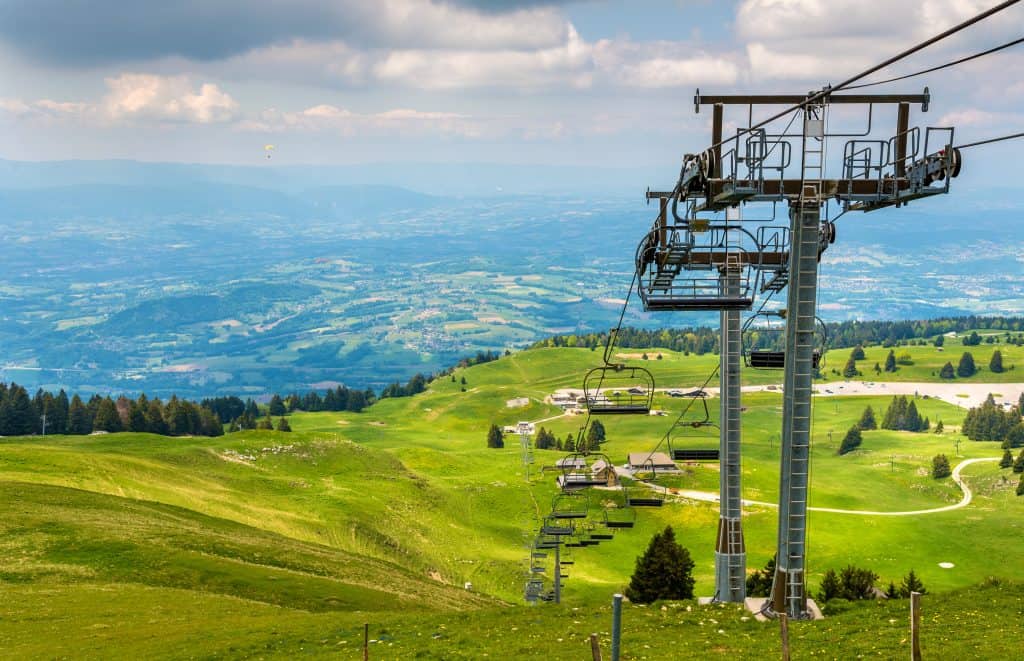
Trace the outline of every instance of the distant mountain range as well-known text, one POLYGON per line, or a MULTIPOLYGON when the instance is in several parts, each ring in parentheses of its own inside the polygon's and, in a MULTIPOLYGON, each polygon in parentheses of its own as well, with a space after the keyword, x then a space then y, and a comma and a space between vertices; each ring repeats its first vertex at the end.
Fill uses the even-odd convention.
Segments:
MULTIPOLYGON (((636 191, 621 195, 622 182, 599 193, 600 176, 578 189, 571 182, 594 172, 574 173, 560 194, 512 193, 492 185, 505 166, 274 168, 106 162, 0 163, 0 379, 53 389, 63 385, 79 391, 173 392, 193 396, 299 390, 336 383, 375 387, 447 365, 479 350, 523 346, 550 334, 601 330, 613 326, 630 281, 634 249, 655 214, 636 191)), ((838 240, 822 261, 821 315, 826 319, 915 318, 963 314, 1024 314, 1024 215, 1009 193, 968 191, 898 209, 838 218, 838 240)), ((718 323, 716 315, 646 315, 633 305, 626 322, 646 328, 718 323)), ((530 175, 555 190, 560 169, 540 169, 530 175)))

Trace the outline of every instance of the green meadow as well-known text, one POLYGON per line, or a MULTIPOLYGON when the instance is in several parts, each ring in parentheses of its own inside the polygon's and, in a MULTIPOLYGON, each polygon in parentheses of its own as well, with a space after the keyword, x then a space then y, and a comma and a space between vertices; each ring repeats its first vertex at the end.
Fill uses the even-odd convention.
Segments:
MULTIPOLYGON (((359 658, 363 623, 371 623, 372 658, 583 658, 591 631, 608 641, 610 597, 624 586, 652 534, 670 524, 694 558, 698 594, 711 595, 717 505, 678 497, 638 515, 637 526, 596 547, 573 550, 561 604, 526 605, 522 600, 531 540, 557 494, 553 472, 542 471, 562 454, 535 450, 533 465, 523 466, 518 436, 507 437, 503 450, 485 447, 487 427, 539 420, 560 439, 576 434, 585 418, 566 415, 543 399, 557 388, 579 388, 583 373, 600 362, 600 351, 548 348, 521 352, 438 379, 416 397, 383 400, 361 413, 296 413, 289 417, 293 433, 248 431, 217 438, 166 438, 143 434, 0 439, 0 656, 37 658, 337 656, 359 658), (526 407, 508 408, 507 400, 528 397, 526 407)), ((961 501, 962 491, 948 479, 936 481, 927 473, 933 456, 944 452, 954 465, 966 458, 999 458, 998 443, 970 442, 956 432, 966 411, 936 399, 916 399, 921 414, 944 424, 943 434, 866 431, 861 449, 841 457, 835 454, 843 435, 870 404, 880 420, 891 397, 820 398, 814 409, 811 507, 880 512, 872 515, 811 511, 808 546, 809 588, 815 593, 824 571, 852 564, 873 569, 884 586, 914 569, 929 589, 925 652, 961 648, 985 659, 1014 648, 1006 637, 1022 613, 1024 587, 1013 581, 1024 562, 1024 499, 1013 495, 1018 476, 990 461, 972 464, 963 473, 975 496, 970 506, 946 512, 898 516, 884 514, 944 507, 961 501), (954 642, 950 626, 971 631, 972 639, 954 642)), ((734 608, 690 603, 625 608, 624 658, 770 654, 778 648, 775 630, 734 608)), ((754 501, 744 518, 749 570, 763 566, 775 549, 781 395, 770 391, 744 395, 744 497, 754 501)), ((793 648, 801 654, 898 656, 906 653, 906 601, 856 605, 821 622, 797 625, 793 648)), ((608 436, 601 452, 620 465, 630 452, 717 446, 716 427, 670 429, 684 407, 692 406, 685 420, 704 419, 699 403, 659 393, 654 406, 668 415, 602 417, 608 436)), ((715 356, 686 356, 654 349, 642 364, 652 370, 659 388, 693 388, 703 383, 718 361, 715 356)), ((717 492, 717 464, 685 466, 680 475, 658 479, 666 487, 717 492)), ((928 381, 929 361, 955 351, 910 346, 921 375, 906 380, 928 381)), ((747 370, 745 383, 778 383, 780 372, 747 370)), ((1007 367, 1024 357, 1016 347, 1001 346, 1007 367)), ((718 399, 709 399, 709 422, 718 420, 718 399)), ((979 365, 992 346, 971 347, 979 365)), ((867 366, 885 353, 868 347, 867 366)), ((596 517, 602 505, 596 495, 590 504, 596 517)), ((996 381, 984 370, 974 382, 996 381)))

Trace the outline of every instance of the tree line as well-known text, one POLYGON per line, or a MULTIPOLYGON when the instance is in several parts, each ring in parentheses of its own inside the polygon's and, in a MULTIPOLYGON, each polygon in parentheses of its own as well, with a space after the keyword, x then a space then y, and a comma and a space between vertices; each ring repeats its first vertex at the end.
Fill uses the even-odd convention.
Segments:
MULTIPOLYGON (((936 346, 943 346, 943 335, 952 332, 960 333, 973 331, 963 339, 964 346, 972 346, 982 343, 982 338, 974 329, 1005 331, 1005 343, 1024 346, 1024 317, 986 317, 970 315, 923 320, 897 321, 854 321, 830 322, 825 324, 828 348, 839 348, 875 345, 891 347, 935 337, 936 346)), ((718 353, 719 348, 718 328, 692 327, 664 329, 646 329, 626 327, 619 330, 616 345, 623 348, 641 348, 660 347, 686 354, 718 353)), ((530 348, 553 347, 584 347, 594 349, 605 346, 609 332, 595 332, 582 334, 556 335, 537 342, 530 348)), ((781 350, 785 341, 782 333, 759 332, 746 334, 752 348, 781 350)), ((985 343, 995 343, 995 336, 989 335, 984 338, 985 343)))
POLYGON ((56 394, 39 389, 31 398, 25 388, 13 382, 9 384, 0 382, 0 436, 15 436, 45 434, 87 435, 96 432, 143 432, 169 436, 221 436, 224 432, 221 418, 209 407, 173 396, 165 402, 158 398, 149 399, 144 393, 134 400, 122 395, 114 399, 109 396, 94 395, 85 401, 77 394, 70 396, 62 389, 56 394))

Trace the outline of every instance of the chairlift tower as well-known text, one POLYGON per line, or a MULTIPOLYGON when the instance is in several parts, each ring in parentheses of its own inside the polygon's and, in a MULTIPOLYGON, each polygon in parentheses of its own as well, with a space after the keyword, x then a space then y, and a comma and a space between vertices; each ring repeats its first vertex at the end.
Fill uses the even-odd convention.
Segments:
POLYGON ((806 593, 806 538, 811 445, 811 402, 815 362, 815 335, 819 257, 835 239, 835 226, 828 214, 833 200, 842 212, 871 211, 949 192, 950 180, 959 173, 961 162, 950 127, 910 128, 909 121, 911 103, 927 111, 930 97, 927 87, 922 94, 834 94, 828 89, 797 95, 695 96, 695 110, 712 105, 712 147, 701 153, 686 155, 674 190, 646 194, 660 203, 659 217, 636 251, 638 292, 646 310, 718 310, 721 316, 721 509, 716 555, 716 597, 723 601, 741 601, 744 595, 745 561, 740 517, 739 385, 740 311, 750 309, 757 294, 774 294, 787 288, 777 564, 771 595, 763 610, 768 616, 785 612, 789 618, 810 618, 806 593), (790 105, 801 121, 794 132, 771 133, 753 122, 755 106, 790 105), (829 133, 827 118, 831 105, 866 106, 866 130, 829 133), (879 140, 874 122, 876 107, 896 106, 896 133, 879 140), (723 139, 723 113, 726 105, 747 106, 746 120, 731 138, 723 139), (771 217, 734 219, 727 210, 759 203, 772 209, 771 217), (827 177, 828 145, 836 139, 844 139, 840 173, 827 177), (788 206, 788 223, 776 222, 774 210, 780 202, 788 206))

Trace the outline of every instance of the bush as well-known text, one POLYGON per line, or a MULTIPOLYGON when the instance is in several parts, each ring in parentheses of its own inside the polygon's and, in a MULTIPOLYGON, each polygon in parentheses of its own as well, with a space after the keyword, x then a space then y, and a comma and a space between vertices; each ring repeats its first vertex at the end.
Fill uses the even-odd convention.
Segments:
POLYGON ((1024 496, 1024 475, 1022 475, 1021 479, 1018 484, 1016 490, 1016 496, 1024 496))
POLYGON ((278 422, 277 427, 277 431, 282 432, 291 432, 292 430, 289 423, 285 417, 281 417, 278 422))
POLYGON ((774 555, 768 562, 763 569, 754 571, 747 577, 746 584, 746 595, 749 597, 769 597, 774 578, 776 567, 776 559, 774 555))
POLYGON ((673 600, 692 599, 695 581, 692 576, 694 564, 687 549, 677 543, 673 529, 669 526, 660 533, 655 534, 644 554, 637 559, 635 571, 625 592, 626 597, 633 603, 651 603, 658 600, 667 599, 673 600))
POLYGON ((955 379, 955 372, 951 362, 947 362, 941 369, 939 373, 939 377, 943 379, 955 379))
POLYGON ((1006 449, 999 463, 999 468, 1008 468, 1012 466, 1014 460, 1011 451, 1008 449, 1006 449))
POLYGON ((820 601, 826 602, 836 599, 843 599, 851 601, 876 598, 875 584, 879 576, 870 570, 849 565, 837 574, 834 569, 829 569, 824 576, 818 596, 820 601))
POLYGON ((948 458, 943 454, 939 454, 934 457, 932 463, 932 468, 931 473, 933 478, 940 479, 951 476, 951 470, 948 458))

